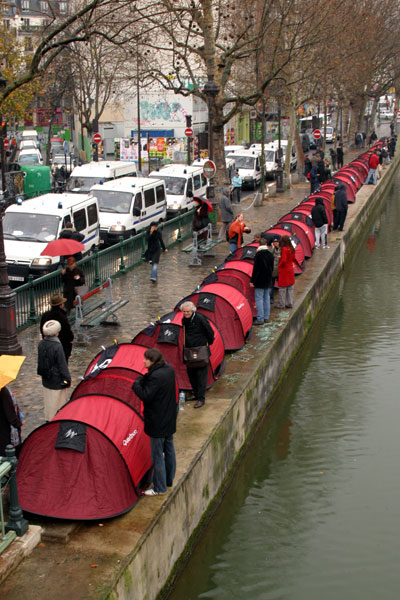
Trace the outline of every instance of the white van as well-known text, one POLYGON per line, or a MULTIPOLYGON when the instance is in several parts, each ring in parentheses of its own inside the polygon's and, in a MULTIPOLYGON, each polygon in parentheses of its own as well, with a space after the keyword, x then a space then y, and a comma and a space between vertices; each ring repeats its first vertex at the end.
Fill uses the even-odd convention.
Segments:
POLYGON ((235 160, 235 170, 237 170, 242 179, 242 186, 249 186, 254 190, 261 180, 261 151, 254 148, 246 150, 236 150, 228 155, 227 158, 235 160))
POLYGON ((129 238, 148 226, 153 221, 160 222, 166 219, 166 194, 164 182, 160 179, 140 177, 127 177, 93 186, 90 193, 98 200, 100 215, 100 243, 110 245, 118 242, 121 236, 125 239, 129 238))
POLYGON ((245 146, 241 145, 229 145, 224 147, 224 152, 225 156, 227 156, 232 153, 235 152, 248 149, 245 146))
POLYGON ((39 140, 37 131, 33 129, 34 130, 25 130, 20 133, 21 140, 34 140, 37 144, 38 145, 39 140))
POLYGON ((149 175, 150 178, 162 179, 165 183, 167 199, 167 216, 170 217, 176 216, 180 211, 185 212, 194 207, 193 196, 205 196, 207 187, 207 179, 204 174, 202 166, 187 166, 180 164, 170 164, 165 166, 158 171, 152 171, 149 175), (189 191, 192 195, 188 195, 189 191))
POLYGON ((112 161, 102 161, 96 162, 95 161, 78 166, 73 169, 70 176, 67 187, 69 191, 76 193, 83 193, 87 194, 94 185, 123 177, 137 177, 137 172, 136 163, 132 162, 112 161))
MULTIPOLYGON (((267 176, 274 176, 278 166, 278 155, 279 143, 276 139, 275 141, 264 145, 265 172, 267 176)), ((294 144, 291 151, 290 168, 291 170, 295 169, 297 165, 297 154, 294 144)), ((282 160, 282 167, 284 167, 286 154, 288 145, 288 140, 281 140, 282 160)), ((261 154, 261 144, 253 144, 252 148, 259 150, 261 154)))
POLYGON ((60 263, 60 257, 40 256, 48 242, 58 239, 61 231, 65 226, 67 222, 72 222, 76 230, 85 236, 83 242, 85 247, 84 254, 92 250, 99 244, 100 235, 99 214, 97 200, 92 195, 78 196, 70 193, 58 194, 52 194, 43 195, 19 204, 13 204, 6 209, 3 227, 6 259, 10 281, 23 283, 27 281, 30 274, 39 277, 57 269, 60 263))

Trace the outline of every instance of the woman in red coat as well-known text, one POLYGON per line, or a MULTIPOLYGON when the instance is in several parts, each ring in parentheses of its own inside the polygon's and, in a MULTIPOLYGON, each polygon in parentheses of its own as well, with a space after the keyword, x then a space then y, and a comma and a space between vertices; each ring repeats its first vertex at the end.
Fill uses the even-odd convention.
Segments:
POLYGON ((281 255, 278 267, 278 284, 279 288, 278 293, 278 308, 293 308, 294 281, 295 283, 294 267, 295 251, 291 243, 289 236, 286 235, 281 238, 280 244, 281 250, 281 255))

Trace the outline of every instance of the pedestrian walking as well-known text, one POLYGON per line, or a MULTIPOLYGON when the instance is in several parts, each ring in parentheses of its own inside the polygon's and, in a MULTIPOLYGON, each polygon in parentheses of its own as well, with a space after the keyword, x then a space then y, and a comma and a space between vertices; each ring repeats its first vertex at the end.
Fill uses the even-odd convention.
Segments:
POLYGON ((375 185, 377 182, 377 172, 378 166, 380 163, 380 159, 378 153, 375 151, 370 155, 368 163, 369 171, 365 181, 364 184, 368 184, 371 183, 371 177, 372 179, 372 183, 375 185))
POLYGON ((44 390, 44 418, 48 421, 52 419, 56 413, 67 401, 67 389, 71 383, 71 377, 68 368, 63 349, 58 336, 61 329, 61 324, 57 321, 47 321, 43 327, 43 333, 44 339, 39 342, 38 349, 38 363, 37 372, 42 378, 42 383, 44 390))
MULTIPOLYGON (((184 330, 184 349, 196 349, 198 355, 210 355, 209 347, 214 341, 214 333, 207 318, 196 310, 196 306, 192 302, 188 301, 183 303, 180 307, 183 314, 182 323, 184 330)), ((190 359, 186 359, 186 364, 188 376, 190 381, 195 401, 194 408, 201 408, 205 403, 205 396, 207 384, 209 364, 209 358, 204 358, 197 367, 195 362, 189 362, 190 359)))
POLYGON ((5 385, 0 391, 0 457, 4 457, 6 446, 11 444, 15 448, 17 457, 22 442, 21 437, 22 420, 20 411, 12 393, 5 385))
POLYGON ((254 287, 257 316, 254 325, 261 325, 269 320, 270 312, 270 295, 272 284, 272 277, 274 265, 274 256, 269 250, 266 243, 266 239, 262 233, 259 247, 258 246, 254 260, 252 275, 250 281, 250 285, 254 287))
POLYGON ((322 245, 323 248, 330 248, 327 244, 328 220, 324 204, 322 198, 316 198, 315 202, 315 206, 311 209, 311 217, 313 221, 315 228, 315 248, 318 249, 322 245))
POLYGON ((163 240, 161 231, 159 231, 157 222, 152 222, 146 232, 145 237, 147 244, 147 248, 145 252, 145 258, 152 266, 150 275, 150 279, 153 283, 157 283, 158 273, 158 266, 161 254, 161 251, 168 252, 163 240))
MULTIPOLYGON (((223 240, 226 238, 226 233, 228 229, 230 224, 234 219, 234 214, 231 201, 228 194, 228 192, 225 188, 220 195, 219 206, 221 218, 222 223, 218 235, 218 239, 223 240)), ((226 184, 227 188, 230 184, 226 184)))
POLYGON ((144 492, 146 496, 166 495, 168 487, 172 487, 176 470, 176 457, 173 436, 176 431, 177 405, 177 394, 175 373, 171 365, 167 364, 161 352, 155 348, 149 348, 144 353, 144 364, 148 370, 146 374, 136 379, 132 387, 137 396, 143 401, 144 432, 150 437, 151 451, 151 456, 153 467, 153 488, 144 492))
POLYGON ((242 184, 242 179, 239 174, 239 170, 236 170, 231 182, 233 187, 232 192, 232 203, 240 204, 240 200, 242 184))
POLYGON ((43 327, 46 322, 53 320, 57 321, 61 324, 61 329, 59 335, 59 339, 63 348, 67 364, 71 354, 74 335, 67 317, 67 313, 64 307, 66 300, 64 297, 59 294, 54 294, 50 299, 50 304, 51 308, 42 315, 40 323, 40 331, 43 337, 43 327))
POLYGON ((67 262, 67 267, 62 269, 61 274, 61 279, 63 283, 63 294, 66 299, 65 306, 68 314, 73 308, 76 295, 82 295, 77 293, 76 287, 77 288, 84 285, 85 281, 85 277, 83 271, 77 267, 76 262, 74 257, 68 257, 67 262))
POLYGON ((234 221, 230 226, 228 232, 228 239, 231 253, 235 252, 241 245, 243 237, 243 233, 250 233, 251 229, 245 226, 244 217, 243 213, 239 213, 236 217, 234 221))
POLYGON ((335 172, 337 169, 337 154, 334 148, 331 148, 330 150, 331 162, 332 164, 332 168, 335 172))
POLYGON ((348 207, 348 203, 346 189, 346 185, 342 182, 336 186, 335 191, 335 196, 334 200, 335 206, 335 217, 333 229, 336 230, 343 231, 344 224, 346 219, 348 207))
POLYGON ((293 308, 294 286, 295 281, 294 268, 295 252, 289 236, 283 235, 280 242, 281 252, 281 256, 278 267, 278 308, 293 308))
POLYGON ((391 121, 390 126, 391 135, 393 135, 395 131, 395 125, 394 121, 391 121))
POLYGON ((342 143, 339 143, 336 151, 337 157, 337 168, 339 169, 343 167, 344 161, 344 151, 342 143))

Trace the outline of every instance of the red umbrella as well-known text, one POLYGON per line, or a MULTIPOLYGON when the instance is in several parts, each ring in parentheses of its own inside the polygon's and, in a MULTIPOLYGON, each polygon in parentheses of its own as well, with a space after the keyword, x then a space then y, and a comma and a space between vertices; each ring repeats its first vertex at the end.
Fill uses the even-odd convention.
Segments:
POLYGON ((212 212, 213 210, 212 204, 211 203, 208 199, 201 197, 193 197, 193 200, 196 200, 201 202, 202 203, 206 204, 207 208, 208 208, 208 212, 212 212))
POLYGON ((42 256, 68 256, 76 254, 84 250, 86 248, 82 243, 72 239, 64 238, 50 241, 41 253, 42 256))

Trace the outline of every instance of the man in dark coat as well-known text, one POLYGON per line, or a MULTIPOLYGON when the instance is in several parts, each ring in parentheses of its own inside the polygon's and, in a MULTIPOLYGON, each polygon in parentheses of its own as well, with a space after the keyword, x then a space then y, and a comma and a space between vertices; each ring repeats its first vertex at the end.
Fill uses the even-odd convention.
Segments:
MULTIPOLYGON (((6 446, 12 443, 11 436, 11 426, 13 426, 18 433, 19 439, 20 442, 20 432, 22 424, 19 412, 14 403, 12 395, 5 385, 0 391, 0 456, 5 457, 5 450, 6 446)), ((17 455, 18 453, 20 443, 15 446, 17 455)))
POLYGON ((258 248, 254 259, 253 270, 251 278, 251 284, 255 289, 255 299, 257 311, 257 318, 254 325, 261 325, 269 320, 270 312, 270 295, 272 284, 272 277, 274 266, 274 256, 268 249, 265 238, 261 235, 260 244, 258 248))
POLYGON ((175 375, 173 368, 165 362, 161 353, 158 349, 152 348, 145 351, 144 356, 144 362, 148 372, 143 376, 136 379, 132 387, 134 391, 143 403, 144 431, 150 437, 152 462, 154 470, 153 475, 153 488, 146 491, 144 495, 153 496, 167 493, 167 487, 172 487, 176 469, 176 459, 173 438, 176 428, 177 406, 177 393, 175 375))
POLYGON ((318 190, 319 184, 318 165, 314 164, 311 169, 310 174, 310 194, 314 194, 313 193, 317 188, 318 190))
POLYGON ((320 248, 320 244, 324 248, 329 248, 327 245, 327 240, 328 220, 324 204, 322 198, 316 198, 315 202, 315 206, 311 209, 311 217, 313 221, 315 228, 315 249, 320 248))
POLYGON ((72 351, 72 344, 74 337, 70 324, 67 317, 67 314, 64 308, 64 303, 67 300, 59 294, 56 294, 51 297, 50 301, 51 309, 47 311, 42 315, 40 323, 40 331, 43 336, 43 326, 47 321, 54 320, 60 322, 61 328, 59 335, 59 339, 63 348, 67 363, 72 351))
POLYGON ((43 333, 44 339, 39 342, 38 349, 38 363, 37 374, 42 377, 42 383, 44 390, 44 419, 51 420, 56 413, 67 401, 67 389, 71 383, 71 377, 62 347, 58 336, 61 329, 61 324, 57 321, 47 321, 43 327, 43 333))
POLYGON ((67 268, 62 269, 61 274, 61 278, 64 286, 63 293, 66 299, 65 306, 68 312, 73 308, 76 295, 75 288, 81 286, 85 283, 85 277, 83 271, 77 267, 74 257, 69 257, 67 260, 67 268))
POLYGON ((344 224, 347 214, 348 207, 348 203, 346 191, 346 186, 343 182, 336 185, 335 198, 334 200, 336 213, 335 214, 335 221, 333 229, 336 230, 343 231, 344 224))
MULTIPOLYGON (((229 228, 229 224, 233 222, 234 218, 234 214, 231 201, 228 194, 228 192, 225 188, 220 195, 219 206, 222 224, 218 234, 218 239, 225 239, 227 229, 229 228)), ((225 185, 228 187, 229 183, 225 185)))
POLYGON ((156 222, 152 222, 146 232, 145 238, 147 243, 147 248, 145 252, 145 258, 152 266, 150 277, 150 279, 153 283, 157 283, 158 269, 158 264, 160 259, 161 251, 166 252, 168 251, 164 243, 161 232, 158 229, 158 225, 156 222))
MULTIPOLYGON (((208 320, 205 316, 196 311, 196 307, 192 302, 188 301, 182 304, 180 308, 184 316, 182 320, 182 324, 184 328, 185 347, 190 348, 204 346, 210 346, 214 341, 214 333, 208 320)), ((187 366, 187 372, 192 388, 195 401, 194 408, 201 408, 205 403, 205 395, 207 384, 209 364, 203 367, 191 367, 187 366)))
POLYGON ((343 167, 344 157, 344 152, 343 148, 342 143, 339 143, 336 153, 337 155, 337 168, 339 169, 343 167))

